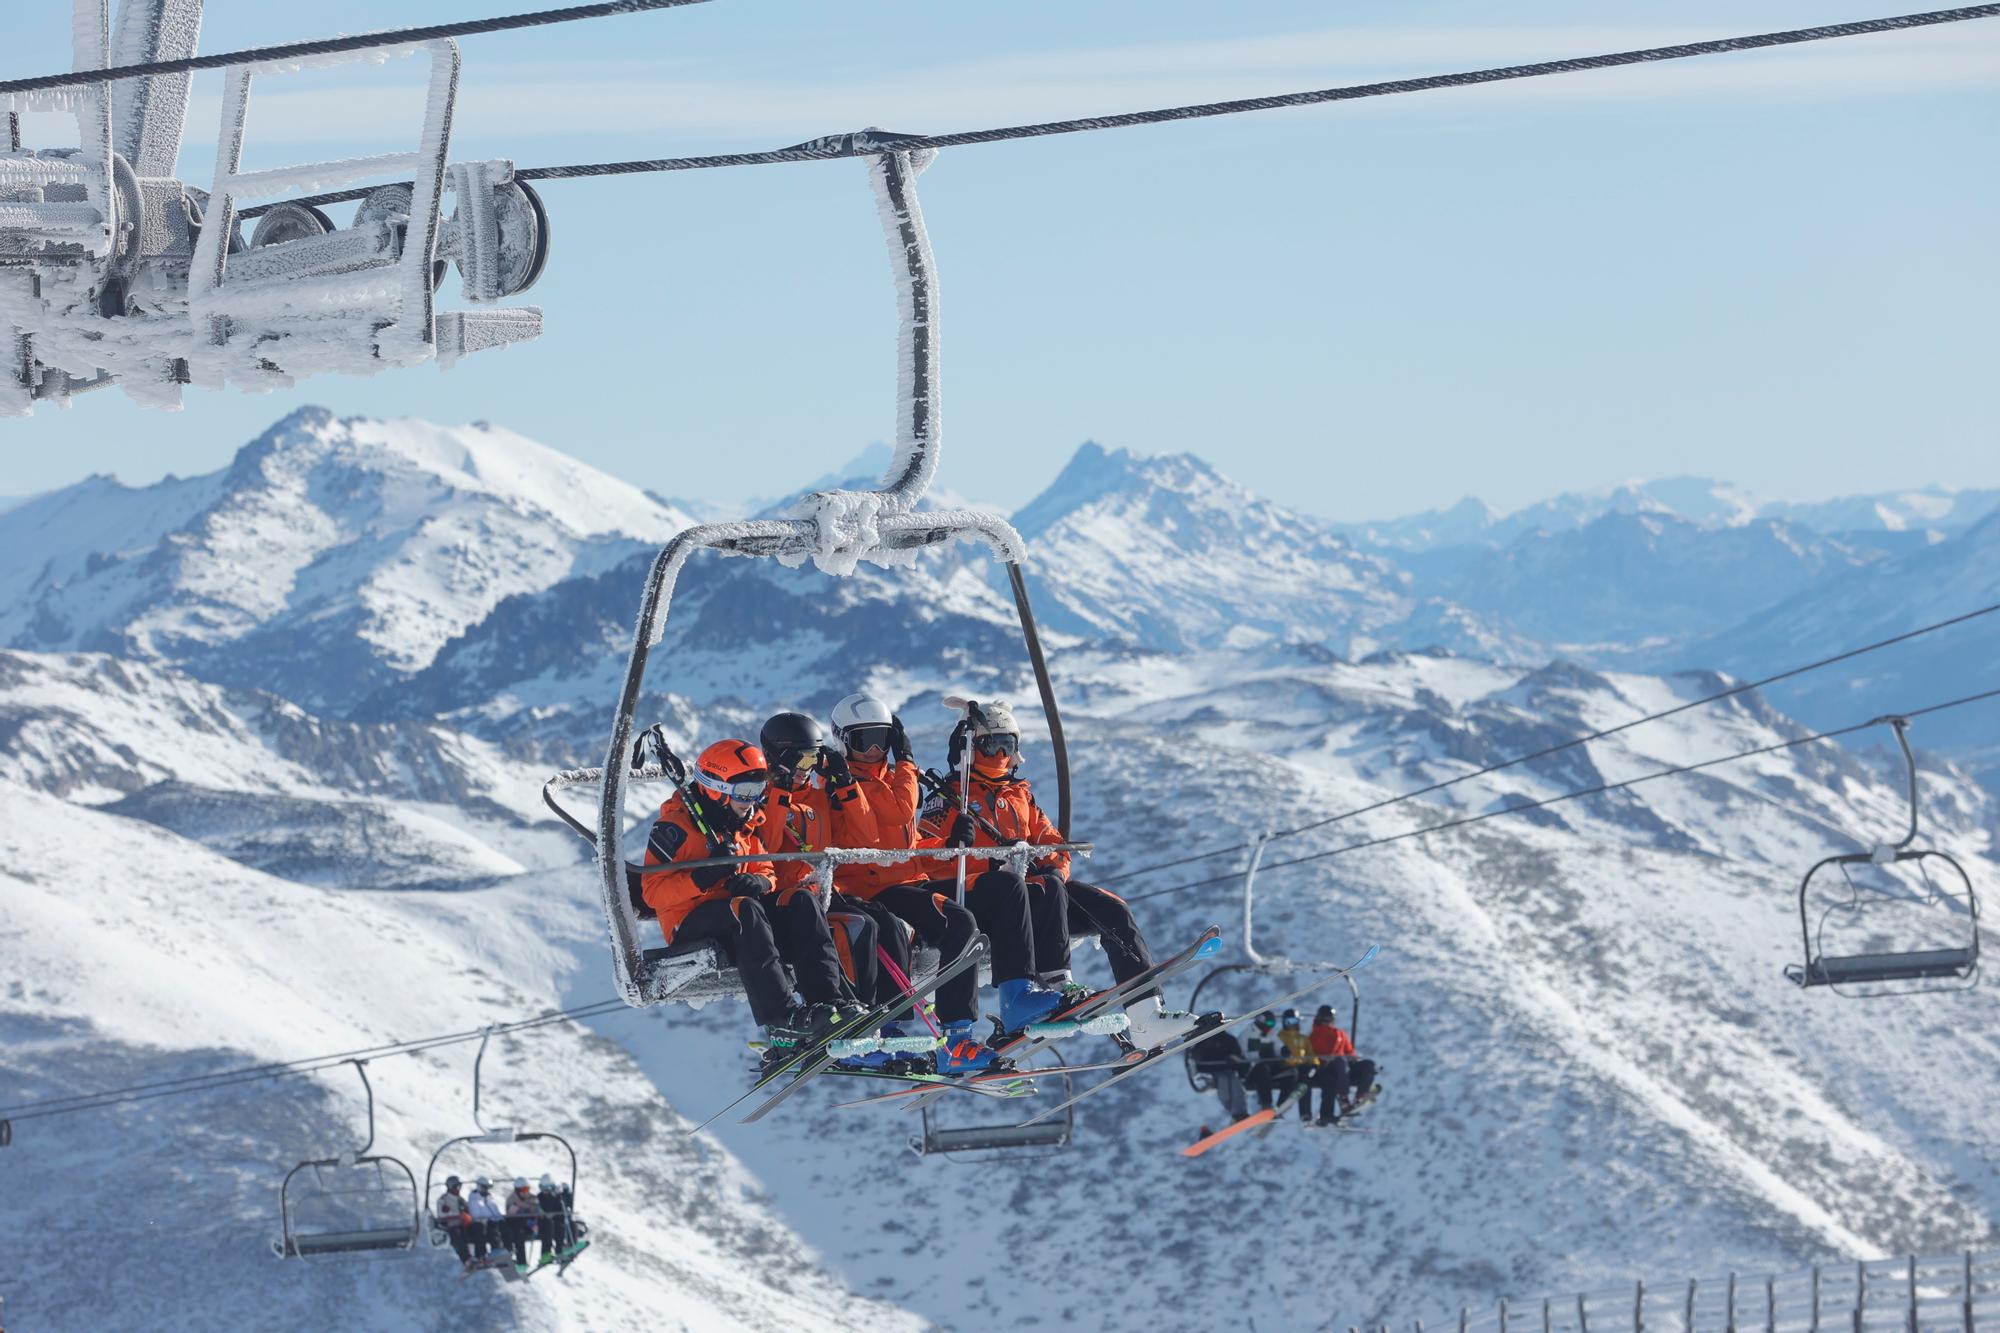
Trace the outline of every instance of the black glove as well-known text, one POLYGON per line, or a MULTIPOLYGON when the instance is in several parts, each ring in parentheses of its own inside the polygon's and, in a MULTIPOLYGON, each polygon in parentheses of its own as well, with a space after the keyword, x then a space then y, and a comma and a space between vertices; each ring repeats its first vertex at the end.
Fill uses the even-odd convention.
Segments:
POLYGON ((768 892, 775 886, 770 879, 760 874, 739 872, 729 876, 723 886, 726 892, 732 897, 756 897, 768 892))
POLYGON ((829 747, 820 751, 817 769, 824 779, 829 789, 851 785, 855 781, 845 753, 829 747))
POLYGON ((950 736, 948 746, 948 769, 954 774, 959 772, 965 751, 970 725, 968 720, 961 720, 954 728, 950 736))
POLYGON ((731 872, 729 866, 710 866, 695 869, 689 872, 690 879, 698 890, 707 891, 713 889, 729 877, 731 872))
POLYGON ((903 722, 899 715, 892 715, 890 738, 890 749, 893 756, 899 763, 913 762, 913 751, 903 722))
POLYGON ((961 812, 953 822, 946 840, 946 845, 953 849, 973 847, 976 837, 976 826, 970 814, 961 812))

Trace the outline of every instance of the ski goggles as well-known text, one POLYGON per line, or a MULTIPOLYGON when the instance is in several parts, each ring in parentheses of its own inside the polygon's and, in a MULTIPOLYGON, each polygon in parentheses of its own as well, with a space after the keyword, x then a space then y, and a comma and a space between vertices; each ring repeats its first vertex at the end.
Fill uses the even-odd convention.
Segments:
POLYGON ((768 783, 765 777, 743 778, 730 782, 722 781, 708 774, 698 772, 695 778, 703 790, 715 798, 738 804, 761 805, 767 797, 768 783))
POLYGON ((787 750, 774 752, 772 756, 775 762, 774 766, 796 772, 804 772, 815 768, 819 763, 822 750, 818 745, 808 748, 787 750))
POLYGON ((887 750, 893 730, 889 725, 871 725, 849 727, 843 735, 844 744, 850 753, 869 752, 887 750))
POLYGON ((987 757, 999 756, 1016 757, 1019 751, 1019 737, 1010 733, 994 733, 977 737, 973 740, 974 752, 987 757))

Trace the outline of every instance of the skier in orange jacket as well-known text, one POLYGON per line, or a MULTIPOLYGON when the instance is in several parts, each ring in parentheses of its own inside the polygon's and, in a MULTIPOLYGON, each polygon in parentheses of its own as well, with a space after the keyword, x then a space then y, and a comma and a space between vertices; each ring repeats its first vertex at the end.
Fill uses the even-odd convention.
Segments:
MULTIPOLYGON (((1011 1032, 1048 1016, 1062 1005, 1062 997, 1037 983, 1027 887, 1020 877, 1001 869, 983 870, 970 880, 963 905, 956 898, 956 863, 926 860, 890 865, 859 863, 838 868, 836 886, 889 912, 945 958, 954 957, 978 931, 987 935, 991 948, 991 972, 1000 997, 1000 1026, 1011 1032)), ((919 775, 903 725, 884 701, 863 693, 840 700, 832 714, 834 734, 861 798, 848 807, 851 820, 842 829, 843 845, 899 851, 938 843, 919 836, 919 775)), ((939 1060, 940 1071, 954 1072, 991 1065, 992 1054, 969 1037, 978 1016, 976 978, 967 973, 937 992, 937 1014, 946 1027, 947 1045, 939 1060)))
POLYGON ((843 973, 819 903, 809 891, 779 899, 774 865, 755 859, 741 865, 672 870, 673 863, 721 857, 755 857, 765 852, 757 835, 769 781, 763 752, 741 740, 723 740, 706 747, 692 767, 687 784, 664 803, 648 839, 645 862, 651 868, 641 875, 641 895, 657 916, 668 945, 700 939, 717 940, 734 960, 757 1023, 769 1030, 774 1043, 788 1044, 830 1031, 859 1005, 843 973), (795 1004, 783 970, 791 964, 806 1004, 795 1004))
MULTIPOLYGON (((1021 842, 1037 845, 1059 844, 1067 839, 1036 803, 1030 782, 1019 775, 1021 736, 1009 703, 966 701, 948 753, 952 772, 944 792, 934 795, 924 810, 923 831, 950 847, 989 847, 1021 842), (969 771, 969 801, 963 789, 969 771)), ((1051 852, 1031 864, 1028 876, 1035 933, 1035 957, 1041 983, 1058 990, 1079 990, 1070 972, 1070 940, 1072 932, 1098 935, 1117 981, 1124 981, 1152 966, 1152 955, 1127 903, 1106 889, 1070 879, 1071 859, 1067 852, 1051 852)), ((1126 1006, 1132 1044, 1142 1050, 1154 1049, 1195 1029, 1199 1021, 1193 1014, 1166 1011, 1156 987, 1132 997, 1126 1006)))

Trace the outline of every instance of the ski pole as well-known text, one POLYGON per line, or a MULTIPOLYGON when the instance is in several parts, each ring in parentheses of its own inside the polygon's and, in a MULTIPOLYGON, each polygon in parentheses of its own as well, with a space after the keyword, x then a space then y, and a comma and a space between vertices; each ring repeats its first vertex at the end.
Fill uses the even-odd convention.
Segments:
MULTIPOLYGON (((886 949, 878 943, 877 949, 880 962, 905 997, 913 997, 914 986, 911 980, 895 962, 886 949)), ((918 1002, 913 1004, 913 1009, 923 1020, 934 1036, 942 1038, 942 1033, 926 1004, 918 1002)))

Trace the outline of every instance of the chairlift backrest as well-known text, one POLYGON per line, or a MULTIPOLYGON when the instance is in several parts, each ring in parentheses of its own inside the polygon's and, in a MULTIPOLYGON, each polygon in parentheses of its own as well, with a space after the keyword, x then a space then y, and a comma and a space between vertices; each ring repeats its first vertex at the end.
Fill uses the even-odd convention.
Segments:
POLYGON ((386 1154, 371 1153, 375 1136, 373 1095, 363 1061, 351 1059, 367 1095, 367 1140, 360 1148, 296 1164, 281 1182, 281 1235, 271 1243, 273 1251, 280 1259, 414 1249, 420 1235, 423 1206, 412 1171, 403 1162, 386 1154), (374 1200, 376 1207, 353 1207, 339 1201, 360 1198, 374 1200), (329 1171, 349 1176, 329 1183, 329 1171), (400 1182, 391 1173, 391 1168, 402 1175, 400 1182), (310 1185, 301 1181, 310 1172, 310 1185))
POLYGON ((1829 856, 1814 865, 1801 880, 1798 898, 1804 962, 1786 967, 1786 977, 1803 988, 1824 987, 1853 998, 1968 988, 1977 982, 1980 948, 1979 901, 1970 877, 1961 863, 1943 851, 1914 846, 1920 827, 1920 790, 1916 762, 1907 737, 1907 718, 1877 719, 1893 727, 1906 768, 1909 811, 1907 830, 1898 842, 1873 845, 1868 851, 1829 856), (1878 929, 1890 911, 1900 914, 1896 924, 1918 927, 1926 937, 1897 949, 1828 953, 1828 935, 1869 940, 1860 927, 1878 929), (1913 868, 1924 886, 1920 893, 1892 877, 1896 867, 1913 868), (1866 867, 1893 887, 1855 879, 1855 870, 1866 867), (1816 921, 1811 914, 1817 890, 1823 904, 1816 921), (1908 913, 1922 913, 1921 922, 1908 913))

